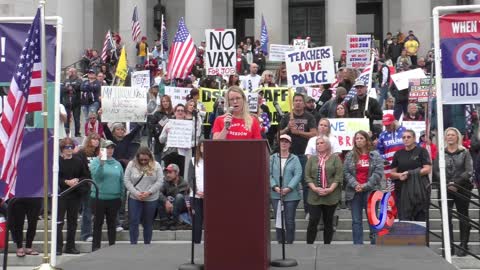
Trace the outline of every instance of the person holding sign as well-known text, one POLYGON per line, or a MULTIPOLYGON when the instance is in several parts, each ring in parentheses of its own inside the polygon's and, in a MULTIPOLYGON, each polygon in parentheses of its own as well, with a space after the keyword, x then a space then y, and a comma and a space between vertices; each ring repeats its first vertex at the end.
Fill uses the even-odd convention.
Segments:
POLYGON ((258 119, 249 114, 247 101, 245 93, 239 87, 233 86, 228 89, 226 93, 226 108, 228 108, 227 113, 216 118, 213 127, 212 132, 214 140, 223 139, 261 139, 260 126, 258 119))
POLYGON ((355 89, 356 87, 357 94, 356 96, 347 101, 347 106, 349 117, 354 118, 369 118, 370 130, 374 133, 374 129, 373 122, 375 120, 382 120, 383 112, 377 100, 368 96, 368 84, 361 80, 357 80, 354 85, 355 89))

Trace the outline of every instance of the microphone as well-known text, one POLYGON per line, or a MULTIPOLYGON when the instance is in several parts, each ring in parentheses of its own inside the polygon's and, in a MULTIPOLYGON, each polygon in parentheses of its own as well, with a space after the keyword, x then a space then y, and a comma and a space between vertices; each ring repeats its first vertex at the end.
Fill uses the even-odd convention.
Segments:
MULTIPOLYGON (((231 123, 230 121, 225 123, 225 128, 228 130, 230 127, 231 123)), ((228 107, 227 112, 227 114, 231 114, 234 108, 232 107, 228 107)))
POLYGON ((277 101, 274 101, 273 104, 277 113, 278 113, 281 118, 282 116, 283 118, 284 114, 277 101))

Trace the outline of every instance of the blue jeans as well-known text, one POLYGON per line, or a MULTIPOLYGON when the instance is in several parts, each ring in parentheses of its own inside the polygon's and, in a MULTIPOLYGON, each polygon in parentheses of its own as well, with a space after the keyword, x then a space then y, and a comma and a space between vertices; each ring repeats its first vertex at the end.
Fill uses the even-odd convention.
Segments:
POLYGON ((297 155, 297 157, 298 157, 302 167, 302 173, 301 180, 302 186, 303 198, 304 208, 305 214, 309 213, 309 206, 307 202, 308 195, 308 191, 309 189, 308 185, 305 181, 305 168, 307 160, 307 156, 305 155, 297 155))
POLYGON ((380 92, 378 100, 379 103, 381 108, 383 109, 384 108, 384 104, 385 100, 388 98, 388 81, 384 87, 380 87, 380 92))
POLYGON ((92 211, 90 201, 89 194, 86 194, 82 199, 81 204, 82 210, 81 231, 81 238, 84 242, 87 238, 92 236, 92 211))
MULTIPOLYGON (((367 203, 370 192, 356 192, 354 197, 350 203, 351 205, 352 225, 352 229, 353 241, 355 245, 363 245, 363 224, 362 211, 367 209, 367 203)), ((375 244, 375 239, 374 234, 370 226, 370 236, 371 244, 375 244)))
MULTIPOLYGON (((169 201, 173 204, 173 211, 171 215, 171 218, 175 221, 179 221, 178 216, 182 213, 187 211, 185 198, 183 194, 178 194, 174 197, 168 196, 169 201)), ((158 210, 160 219, 170 218, 169 213, 166 212, 165 205, 165 201, 158 200, 158 210)))
POLYGON ((82 105, 81 107, 82 113, 84 117, 86 122, 88 121, 88 114, 92 112, 97 113, 97 112, 99 108, 99 102, 97 101, 89 105, 82 105))
POLYGON ((129 224, 130 244, 137 244, 139 233, 139 224, 141 223, 143 227, 143 235, 145 244, 150 244, 152 238, 153 224, 154 219, 157 205, 157 201, 142 201, 130 198, 128 198, 128 205, 129 209, 128 213, 129 217, 129 224))
MULTIPOLYGON (((285 227, 286 232, 285 235, 285 244, 292 244, 295 239, 295 221, 296 209, 299 203, 299 199, 294 201, 284 201, 285 227)), ((272 199, 272 206, 276 217, 277 209, 280 199, 272 199)), ((281 229, 276 228, 276 237, 278 242, 282 243, 282 233, 281 229)))

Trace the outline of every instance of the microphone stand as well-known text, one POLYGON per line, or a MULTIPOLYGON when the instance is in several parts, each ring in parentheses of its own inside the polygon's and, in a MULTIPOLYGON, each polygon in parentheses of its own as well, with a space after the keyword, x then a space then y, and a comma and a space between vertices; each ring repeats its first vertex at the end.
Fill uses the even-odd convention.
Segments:
POLYGON ((294 259, 286 258, 285 243, 285 230, 284 226, 285 222, 284 223, 285 218, 284 205, 284 197, 282 193, 283 185, 283 173, 281 164, 281 160, 280 137, 280 128, 278 125, 277 130, 277 139, 279 147, 278 155, 279 159, 279 174, 280 194, 280 198, 279 202, 277 206, 277 212, 280 206, 281 216, 281 220, 282 250, 282 258, 273 260, 270 263, 271 266, 278 267, 293 267, 298 265, 298 262, 294 259))
MULTIPOLYGON (((195 164, 197 162, 196 153, 194 157, 193 171, 189 173, 193 173, 193 186, 192 188, 193 196, 190 200, 191 207, 192 211, 191 210, 192 216, 191 214, 192 224, 191 249, 191 254, 190 263, 186 263, 182 265, 177 269, 181 270, 204 270, 204 264, 195 264, 194 259, 194 242, 195 222, 195 218, 196 214, 194 210, 195 206, 196 184, 195 171, 196 171, 195 164)), ((197 132, 198 116, 198 112, 195 108, 193 112, 194 122, 194 148, 197 144, 197 132)), ((185 168, 187 165, 185 163, 185 168)))

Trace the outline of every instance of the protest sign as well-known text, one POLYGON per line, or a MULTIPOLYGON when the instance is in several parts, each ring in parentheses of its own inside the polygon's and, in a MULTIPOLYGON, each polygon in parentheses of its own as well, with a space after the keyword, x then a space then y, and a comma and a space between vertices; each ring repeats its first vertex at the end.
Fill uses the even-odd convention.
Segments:
POLYGON ((430 78, 426 78, 422 79, 410 79, 409 82, 409 87, 410 89, 409 94, 409 98, 410 102, 415 102, 415 103, 419 102, 424 103, 428 102, 428 98, 430 86, 431 86, 431 92, 432 98, 436 97, 436 91, 435 80, 436 79, 432 78, 432 82, 430 84, 430 78))
POLYGON ((304 39, 295 39, 294 38, 293 43, 294 50, 304 50, 308 48, 308 40, 304 39))
POLYGON ((420 134, 421 132, 426 130, 426 122, 424 121, 403 121, 401 125, 407 129, 410 129, 414 131, 416 135, 416 142, 419 142, 420 134))
POLYGON ((107 122, 144 122, 146 117, 147 109, 147 94, 148 90, 144 88, 132 87, 101 86, 102 110, 103 110, 102 117, 102 121, 107 122))
POLYGON ((419 79, 426 78, 426 76, 424 72, 421 68, 416 68, 418 69, 415 69, 403 72, 396 73, 391 75, 391 77, 396 86, 398 90, 403 90, 408 89, 409 85, 409 80, 412 79, 419 79))
POLYGON ((294 50, 293 46, 289 45, 271 44, 270 43, 269 60, 269 61, 276 62, 281 62, 285 61, 285 52, 293 51, 294 50))
POLYGON ((347 43, 346 68, 352 68, 359 69, 366 68, 370 64, 371 46, 372 39, 370 35, 347 35, 347 43))
POLYGON ((167 95, 171 97, 172 105, 174 107, 179 104, 181 104, 186 105, 187 100, 186 99, 187 95, 189 95, 192 88, 173 87, 169 86, 165 86, 165 95, 167 95))
POLYGON ((323 91, 321 88, 305 87, 308 96, 313 98, 316 102, 319 99, 323 91))
POLYGON ((369 118, 336 118, 330 119, 331 129, 331 133, 336 136, 339 145, 342 150, 350 150, 353 148, 354 140, 354 136, 357 131, 361 130, 368 131, 370 130, 369 123, 369 118))
POLYGON ((286 52, 285 57, 287 72, 288 86, 303 86, 333 83, 335 80, 335 74, 333 50, 331 46, 327 46, 323 47, 318 47, 300 51, 286 52))
POLYGON ((192 140, 193 128, 192 121, 188 120, 175 120, 173 119, 169 121, 170 129, 168 133, 167 141, 166 145, 167 147, 188 148, 192 148, 192 140))
POLYGON ((150 89, 150 71, 148 70, 144 70, 142 71, 136 71, 132 73, 131 78, 131 86, 134 87, 150 89))
POLYGON ((236 73, 236 29, 205 29, 206 41, 206 49, 204 58, 207 75, 232 75, 236 73))
POLYGON ((258 109, 258 93, 246 93, 247 102, 248 106, 250 112, 255 113, 257 113, 258 109))

